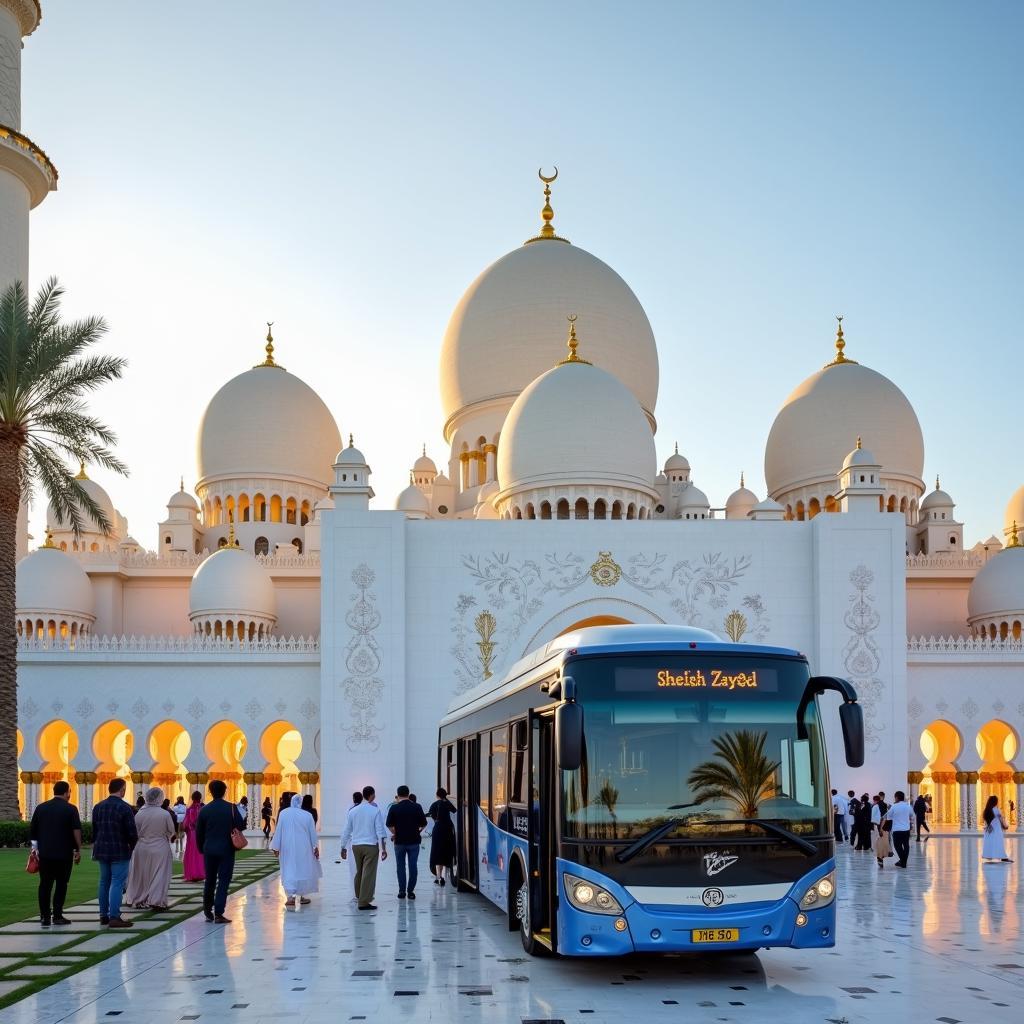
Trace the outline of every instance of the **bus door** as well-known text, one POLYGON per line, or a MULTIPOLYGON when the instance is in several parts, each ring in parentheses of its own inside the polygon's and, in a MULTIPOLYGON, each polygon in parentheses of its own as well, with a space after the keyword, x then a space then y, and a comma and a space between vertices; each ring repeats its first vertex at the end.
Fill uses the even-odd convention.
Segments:
POLYGON ((531 713, 530 720, 529 815, 529 843, 531 884, 529 888, 531 900, 530 917, 533 932, 540 940, 554 947, 555 895, 555 853, 557 846, 555 831, 555 806, 554 718, 552 713, 542 714, 531 713))
POLYGON ((458 757, 458 825, 459 829, 458 856, 459 871, 458 876, 460 889, 466 888, 477 889, 479 885, 479 861, 477 831, 477 812, 480 802, 479 756, 480 748, 479 736, 461 741, 462 748, 458 757))

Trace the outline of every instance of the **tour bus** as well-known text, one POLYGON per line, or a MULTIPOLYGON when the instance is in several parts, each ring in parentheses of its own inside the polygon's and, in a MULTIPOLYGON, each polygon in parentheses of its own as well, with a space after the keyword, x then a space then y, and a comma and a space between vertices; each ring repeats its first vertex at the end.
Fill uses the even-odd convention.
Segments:
POLYGON ((458 806, 458 889, 479 892, 508 914, 509 930, 519 930, 527 953, 577 956, 690 951, 753 952, 762 947, 831 947, 835 944, 836 894, 832 807, 817 695, 831 689, 843 696, 839 711, 847 764, 863 765, 863 712, 848 681, 810 674, 807 659, 795 650, 724 642, 706 630, 673 626, 612 625, 582 628, 556 639, 519 661, 498 685, 488 682, 456 699, 439 728, 439 781, 458 806))

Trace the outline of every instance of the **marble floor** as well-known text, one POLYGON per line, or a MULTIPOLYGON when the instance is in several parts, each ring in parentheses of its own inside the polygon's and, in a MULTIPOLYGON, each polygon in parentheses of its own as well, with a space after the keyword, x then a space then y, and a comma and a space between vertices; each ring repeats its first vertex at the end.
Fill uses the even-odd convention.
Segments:
MULTIPOLYGON (((910 869, 878 871, 873 856, 840 849, 839 939, 834 951, 763 951, 754 958, 636 957, 619 960, 535 960, 526 958, 502 916, 481 898, 421 883, 417 902, 397 902, 392 860, 383 865, 376 914, 358 913, 348 895, 348 867, 326 858, 323 894, 299 913, 284 913, 276 876, 259 882, 233 897, 228 912, 236 922, 229 927, 208 926, 201 918, 189 920, 0 1013, 2 1024, 215 1022, 219 1024, 341 1024, 348 1021, 486 1021, 490 1024, 692 1021, 857 1024, 887 1020, 965 1024, 1021 1021, 1024 1002, 1024 943, 1019 864, 981 865, 979 839, 938 837, 923 845, 912 844, 910 869)), ((1010 841, 1012 857, 1022 850, 1019 841, 1010 841)))

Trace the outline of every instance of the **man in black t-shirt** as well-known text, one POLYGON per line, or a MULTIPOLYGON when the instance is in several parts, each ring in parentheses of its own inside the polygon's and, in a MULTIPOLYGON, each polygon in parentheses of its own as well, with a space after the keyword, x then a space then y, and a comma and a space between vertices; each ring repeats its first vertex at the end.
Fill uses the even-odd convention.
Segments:
POLYGON ((62 780, 54 784, 54 798, 38 805, 33 814, 30 826, 30 838, 39 863, 39 878, 38 897, 41 927, 72 924, 62 913, 73 865, 79 863, 82 838, 81 824, 78 809, 70 803, 70 785, 62 780))
POLYGON ((410 800, 409 787, 404 785, 397 788, 397 799, 390 807, 385 824, 392 834, 395 853, 399 888, 398 899, 415 899, 415 887, 418 876, 418 859, 421 842, 421 833, 428 823, 420 805, 410 800))

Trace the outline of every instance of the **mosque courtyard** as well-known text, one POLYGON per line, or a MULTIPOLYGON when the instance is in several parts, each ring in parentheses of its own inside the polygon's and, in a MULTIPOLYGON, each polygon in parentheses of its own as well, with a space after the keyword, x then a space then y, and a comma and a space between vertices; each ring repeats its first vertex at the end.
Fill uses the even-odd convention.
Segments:
POLYGON ((348 868, 326 857, 323 892, 300 913, 285 913, 276 875, 241 890, 227 906, 233 925, 216 929, 197 916, 1 1012, 4 1024, 113 1021, 152 1024, 186 1021, 319 1024, 366 1020, 381 1021, 596 1022, 600 1021, 819 1022, 846 1024, 892 1019, 959 1024, 1019 1020, 1024 981, 1019 843, 1010 843, 1015 864, 982 865, 979 838, 938 836, 927 844, 913 845, 908 871, 878 870, 871 854, 839 849, 840 907, 837 946, 829 951, 761 951, 756 957, 634 957, 618 960, 530 959, 522 951, 517 934, 508 932, 505 918, 482 898, 435 887, 422 874, 416 903, 397 901, 392 861, 382 866, 375 914, 359 914, 349 897, 348 868))

